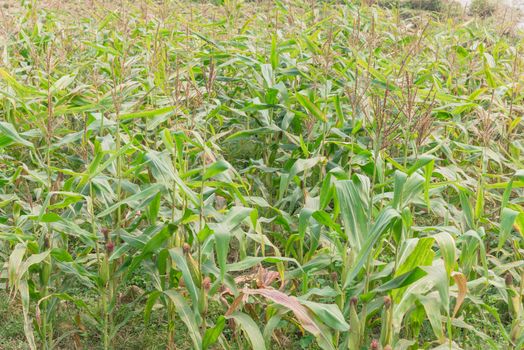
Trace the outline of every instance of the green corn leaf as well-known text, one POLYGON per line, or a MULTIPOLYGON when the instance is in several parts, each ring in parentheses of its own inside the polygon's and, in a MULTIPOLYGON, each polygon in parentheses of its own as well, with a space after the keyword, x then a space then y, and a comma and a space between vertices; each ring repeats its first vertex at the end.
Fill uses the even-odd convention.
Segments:
POLYGON ((206 168, 206 170, 203 176, 203 180, 207 180, 229 169, 230 165, 230 164, 223 160, 218 160, 206 168))
POLYGON ((331 328, 343 332, 348 331, 349 325, 344 319, 344 317, 341 312, 337 305, 331 304, 326 304, 314 302, 306 300, 301 300, 299 299, 302 305, 306 306, 309 309, 325 324, 331 328))
POLYGON ((237 324, 247 336, 251 344, 251 349, 256 350, 266 350, 264 339, 260 330, 255 322, 251 317, 244 313, 238 312, 226 316, 227 319, 231 319, 235 320, 237 324))
POLYGON ((370 230, 368 235, 356 259, 356 264, 349 269, 342 288, 348 288, 358 273, 365 264, 371 253, 373 247, 380 238, 387 233, 387 230, 394 221, 400 218, 400 214, 395 210, 391 208, 388 208, 380 213, 376 221, 370 230))
POLYGON ((176 108, 169 106, 153 110, 136 112, 130 113, 126 113, 119 115, 119 119, 122 120, 127 120, 141 118, 153 118, 161 115, 168 114, 174 114, 176 108))
POLYGON ((173 302, 176 311, 186 326, 189 332, 189 335, 193 342, 194 349, 198 350, 202 349, 202 337, 198 325, 194 316, 193 312, 183 297, 179 293, 174 290, 168 290, 163 292, 173 302))
POLYGON ((350 244, 352 248, 360 251, 364 238, 368 231, 369 220, 368 215, 370 182, 366 177, 359 175, 350 180, 344 180, 335 182, 336 197, 337 203, 340 209, 342 220, 344 224, 344 228, 350 244))
POLYGON ((220 316, 213 327, 207 329, 205 333, 203 338, 202 349, 205 350, 209 349, 209 347, 216 343, 220 335, 225 327, 225 323, 226 319, 224 316, 220 316))
POLYGON ((295 94, 295 98, 296 97, 298 102, 310 113, 316 118, 321 121, 323 122, 327 122, 327 118, 325 114, 306 96, 299 93, 295 94))
POLYGON ((34 147, 32 143, 26 140, 20 136, 20 135, 13 126, 13 125, 7 122, 0 122, 0 136, 6 138, 6 141, 3 141, 3 144, 6 146, 12 143, 16 143, 24 146, 32 148, 34 147))
POLYGON ((111 213, 121 206, 131 204, 137 202, 143 202, 153 198, 160 192, 164 190, 164 185, 157 183, 152 185, 151 185, 146 188, 140 192, 128 197, 113 205, 98 214, 97 217, 100 218, 105 216, 111 213))

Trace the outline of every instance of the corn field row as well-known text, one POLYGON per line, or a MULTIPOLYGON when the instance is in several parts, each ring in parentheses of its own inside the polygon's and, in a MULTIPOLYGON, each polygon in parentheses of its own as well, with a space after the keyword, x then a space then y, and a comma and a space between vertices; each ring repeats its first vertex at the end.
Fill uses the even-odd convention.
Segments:
POLYGON ((3 14, 0 43, 0 293, 23 317, 23 338, 27 349, 129 349, 125 329, 130 322, 139 322, 146 333, 154 320, 158 335, 146 349, 524 349, 524 132, 522 36, 505 23, 446 13, 413 12, 348 1, 279 0, 254 2, 235 0, 208 2, 142 0, 45 5, 36 1, 22 5, 12 14, 3 14))

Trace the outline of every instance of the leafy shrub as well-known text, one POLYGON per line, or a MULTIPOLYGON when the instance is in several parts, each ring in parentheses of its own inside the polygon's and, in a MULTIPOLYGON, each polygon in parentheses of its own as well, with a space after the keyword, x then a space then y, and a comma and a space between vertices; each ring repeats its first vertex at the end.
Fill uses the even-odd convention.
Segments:
POLYGON ((482 17, 488 17, 494 14, 494 13, 496 9, 496 2, 492 0, 473 0, 470 5, 469 10, 472 15, 474 15, 482 17))
POLYGON ((446 7, 443 0, 379 0, 378 4, 383 7, 392 9, 393 8, 398 8, 398 7, 416 10, 422 10, 427 11, 440 12, 444 11, 446 7))
POLYGON ((443 11, 445 7, 443 1, 441 0, 406 0, 408 1, 404 1, 404 6, 412 9, 416 9, 430 11, 438 12, 443 11))

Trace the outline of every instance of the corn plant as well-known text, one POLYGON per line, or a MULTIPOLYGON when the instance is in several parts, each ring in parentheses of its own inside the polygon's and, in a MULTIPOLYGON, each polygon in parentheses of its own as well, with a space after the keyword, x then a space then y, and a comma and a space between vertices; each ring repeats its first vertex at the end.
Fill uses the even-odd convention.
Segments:
POLYGON ((0 79, 0 293, 20 315, 24 340, 30 349, 86 348, 239 349, 425 349, 522 348, 524 344, 523 309, 524 157, 520 37, 495 19, 469 18, 467 13, 413 11, 402 7, 359 1, 152 1, 72 4, 22 3, 3 12, 0 79), (128 336, 133 327, 155 333, 154 343, 128 336))

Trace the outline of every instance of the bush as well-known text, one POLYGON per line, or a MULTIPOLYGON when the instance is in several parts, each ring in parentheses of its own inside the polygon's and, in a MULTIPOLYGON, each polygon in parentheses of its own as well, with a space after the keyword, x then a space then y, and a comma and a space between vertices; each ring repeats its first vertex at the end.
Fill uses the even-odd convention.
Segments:
POLYGON ((469 10, 472 15, 474 15, 482 17, 487 17, 493 15, 496 9, 496 1, 492 0, 473 0, 471 3, 469 10))
POLYGON ((440 12, 444 10, 445 6, 443 0, 381 0, 377 3, 381 6, 388 8, 397 8, 400 4, 400 7, 404 8, 429 11, 440 12))
POLYGON ((444 5, 443 0, 407 0, 403 2, 403 5, 412 9, 416 9, 430 11, 439 12, 443 10, 445 6, 444 5))

